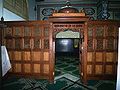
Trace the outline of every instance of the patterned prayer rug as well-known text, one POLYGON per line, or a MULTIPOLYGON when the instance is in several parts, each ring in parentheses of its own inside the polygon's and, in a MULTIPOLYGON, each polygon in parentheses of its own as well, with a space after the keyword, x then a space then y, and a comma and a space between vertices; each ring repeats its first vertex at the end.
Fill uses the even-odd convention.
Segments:
POLYGON ((88 81, 88 84, 86 85, 82 84, 80 79, 76 77, 69 74, 64 74, 64 75, 56 77, 54 82, 55 83, 51 84, 46 80, 38 79, 22 78, 9 78, 3 81, 3 90, 115 90, 115 81, 110 81, 98 80, 100 81, 92 80, 88 81))

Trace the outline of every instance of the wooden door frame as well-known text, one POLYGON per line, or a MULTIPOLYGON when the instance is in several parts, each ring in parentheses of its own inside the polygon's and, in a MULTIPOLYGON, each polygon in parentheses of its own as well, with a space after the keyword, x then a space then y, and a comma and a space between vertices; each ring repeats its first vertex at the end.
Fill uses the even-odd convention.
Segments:
POLYGON ((55 59, 55 53, 54 55, 55 52, 53 46, 53 34, 54 32, 53 27, 53 23, 65 23, 63 22, 68 23, 72 23, 70 22, 75 23, 83 23, 84 25, 84 36, 83 34, 84 38, 82 44, 81 43, 82 47, 81 45, 82 49, 81 48, 82 52, 82 60, 81 61, 82 65, 82 69, 83 73, 81 74, 83 77, 83 83, 86 83, 87 81, 87 65, 86 67, 87 63, 86 65, 87 61, 87 23, 89 19, 89 17, 83 16, 75 17, 77 16, 65 17, 60 16, 62 17, 51 16, 50 18, 49 16, 50 30, 49 43, 50 41, 49 46, 50 44, 49 48, 50 46, 50 52, 49 50, 50 56, 50 73, 49 80, 50 82, 54 82, 54 76, 55 72, 54 74, 55 59))

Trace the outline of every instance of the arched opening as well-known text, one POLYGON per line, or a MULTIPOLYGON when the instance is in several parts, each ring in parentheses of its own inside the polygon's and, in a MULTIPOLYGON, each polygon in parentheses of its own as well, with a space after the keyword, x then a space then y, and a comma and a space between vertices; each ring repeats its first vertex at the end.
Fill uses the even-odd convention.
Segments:
POLYGON ((58 32, 55 36, 55 79, 58 78, 56 79, 63 77, 67 77, 65 78, 71 79, 75 81, 79 80, 80 78, 80 73, 81 73, 80 69, 81 55, 80 50, 81 44, 81 40, 80 36, 81 38, 80 32, 75 32, 71 30, 67 29, 66 30, 58 32))

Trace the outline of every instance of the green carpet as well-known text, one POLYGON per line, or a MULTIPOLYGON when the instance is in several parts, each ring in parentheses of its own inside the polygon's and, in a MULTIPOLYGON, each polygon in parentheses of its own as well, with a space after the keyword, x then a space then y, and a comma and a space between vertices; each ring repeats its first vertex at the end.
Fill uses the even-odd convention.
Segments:
POLYGON ((115 81, 106 81, 102 80, 98 81, 96 80, 92 80, 88 81, 88 85, 84 85, 80 80, 74 81, 71 80, 65 77, 60 77, 62 78, 56 79, 54 84, 48 84, 50 83, 46 80, 38 79, 18 78, 9 78, 3 81, 3 90, 115 90, 115 81))
POLYGON ((56 61, 55 66, 55 70, 60 71, 62 73, 68 73, 75 76, 80 77, 79 74, 80 76, 79 72, 80 74, 79 70, 78 66, 79 68, 79 59, 74 57, 58 56, 60 57, 56 57, 56 59, 55 63, 56 61))

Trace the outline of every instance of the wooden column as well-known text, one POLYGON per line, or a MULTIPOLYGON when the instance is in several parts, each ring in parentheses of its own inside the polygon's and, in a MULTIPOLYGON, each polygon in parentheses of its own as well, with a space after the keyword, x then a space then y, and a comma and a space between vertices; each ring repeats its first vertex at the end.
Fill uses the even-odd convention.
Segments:
POLYGON ((85 24, 84 33, 84 38, 83 51, 83 83, 85 83, 86 85, 87 81, 87 72, 86 74, 87 70, 87 22, 83 23, 85 24))
POLYGON ((54 63, 53 50, 53 31, 52 27, 53 25, 50 21, 50 31, 49 36, 50 34, 49 39, 49 43, 50 41, 49 45, 50 49, 49 51, 50 55, 49 54, 50 62, 50 72, 49 79, 50 83, 53 83, 54 79, 54 72, 55 74, 54 69, 54 63))

